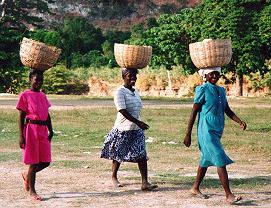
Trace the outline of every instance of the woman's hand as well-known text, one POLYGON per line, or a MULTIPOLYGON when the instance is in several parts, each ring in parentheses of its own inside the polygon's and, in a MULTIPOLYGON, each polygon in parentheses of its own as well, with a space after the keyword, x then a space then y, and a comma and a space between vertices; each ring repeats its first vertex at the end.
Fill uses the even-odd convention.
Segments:
POLYGON ((245 122, 244 121, 240 121, 239 124, 242 130, 245 130, 247 126, 245 122))
POLYGON ((25 147, 25 139, 22 135, 19 139, 19 145, 21 149, 24 149, 25 147))
POLYGON ((145 130, 149 129, 149 125, 148 125, 145 123, 141 121, 139 121, 136 123, 141 129, 145 130))
POLYGON ((51 142, 53 135, 54 134, 53 131, 50 131, 48 137, 49 142, 51 142))
POLYGON ((190 147, 191 143, 191 134, 187 134, 184 139, 183 143, 186 147, 190 147))

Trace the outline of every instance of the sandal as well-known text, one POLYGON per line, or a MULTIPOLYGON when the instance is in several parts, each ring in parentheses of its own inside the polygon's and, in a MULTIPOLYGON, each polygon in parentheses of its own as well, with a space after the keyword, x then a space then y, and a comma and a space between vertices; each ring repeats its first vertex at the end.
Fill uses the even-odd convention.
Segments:
POLYGON ((195 197, 203 199, 209 199, 209 196, 205 194, 199 193, 191 193, 192 196, 195 197))
POLYGON ((227 203, 230 203, 228 204, 233 205, 237 202, 242 200, 242 196, 237 196, 239 197, 235 196, 233 196, 235 197, 230 200, 226 199, 227 203))
POLYGON ((119 183, 115 183, 114 185, 113 183, 114 188, 119 188, 124 187, 123 184, 119 183))
POLYGON ((141 190, 144 191, 151 191, 159 187, 157 185, 153 185, 151 184, 145 187, 141 187, 141 190))

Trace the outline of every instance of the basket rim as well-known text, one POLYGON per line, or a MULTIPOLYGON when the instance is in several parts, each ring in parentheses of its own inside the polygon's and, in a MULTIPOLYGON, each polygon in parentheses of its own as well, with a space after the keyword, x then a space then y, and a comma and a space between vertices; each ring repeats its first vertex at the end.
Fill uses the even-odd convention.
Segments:
POLYGON ((127 44, 118 43, 114 43, 114 47, 116 45, 117 46, 121 46, 134 47, 139 47, 152 48, 152 46, 143 45, 139 45, 127 44))
POLYGON ((198 44, 208 44, 210 42, 214 42, 212 41, 219 42, 228 42, 228 40, 230 44, 231 43, 231 39, 229 38, 225 38, 227 39, 205 39, 201 41, 190 43, 189 46, 191 45, 198 44), (208 40, 210 41, 205 41, 208 40))
POLYGON ((20 44, 21 45, 22 45, 24 40, 28 40, 40 45, 45 46, 51 48, 55 50, 60 50, 61 52, 61 49, 55 46, 45 44, 44 42, 38 41, 30 38, 24 37, 23 38, 20 44))

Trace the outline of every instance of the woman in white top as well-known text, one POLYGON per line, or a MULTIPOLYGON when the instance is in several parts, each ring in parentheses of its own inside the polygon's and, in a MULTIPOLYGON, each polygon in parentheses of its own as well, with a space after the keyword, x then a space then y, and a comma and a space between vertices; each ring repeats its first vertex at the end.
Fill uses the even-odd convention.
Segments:
POLYGON ((114 187, 120 187, 124 186, 118 181, 117 175, 121 162, 133 162, 137 163, 141 174, 142 180, 142 184, 141 189, 145 191, 149 191, 157 188, 157 185, 153 185, 148 182, 147 157, 145 146, 145 138, 144 131, 150 127, 140 119, 140 111, 142 107, 142 103, 138 91, 134 87, 137 79, 138 69, 128 69, 124 68, 122 71, 122 76, 124 81, 124 85, 118 88, 115 94, 114 98, 114 102, 116 107, 118 111, 116 120, 114 126, 105 138, 104 145, 101 154, 101 158, 112 159, 112 180, 114 187))

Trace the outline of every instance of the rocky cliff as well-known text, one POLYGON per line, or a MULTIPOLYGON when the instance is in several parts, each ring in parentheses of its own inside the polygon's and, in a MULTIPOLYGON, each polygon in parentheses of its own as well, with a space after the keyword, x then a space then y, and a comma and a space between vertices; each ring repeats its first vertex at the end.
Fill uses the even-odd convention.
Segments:
POLYGON ((132 26, 136 24, 145 22, 145 20, 151 17, 156 17, 163 13, 173 13, 182 8, 193 7, 202 1, 200 0, 58 0, 52 4, 48 4, 53 14, 44 16, 41 16, 44 18, 46 25, 48 25, 53 22, 62 22, 65 18, 75 16, 84 16, 96 26, 104 30, 111 29, 116 29, 124 31, 129 30, 132 26))

